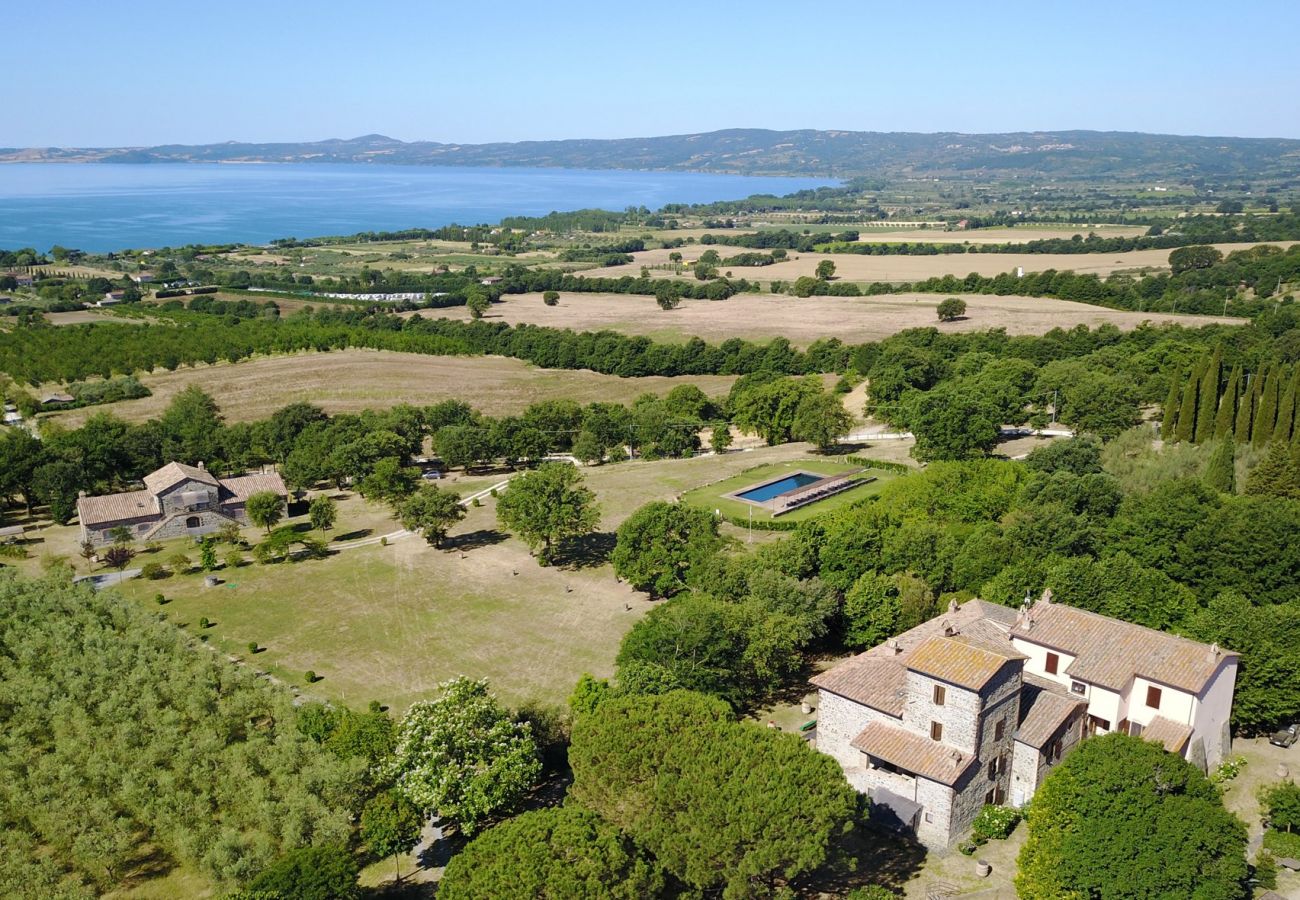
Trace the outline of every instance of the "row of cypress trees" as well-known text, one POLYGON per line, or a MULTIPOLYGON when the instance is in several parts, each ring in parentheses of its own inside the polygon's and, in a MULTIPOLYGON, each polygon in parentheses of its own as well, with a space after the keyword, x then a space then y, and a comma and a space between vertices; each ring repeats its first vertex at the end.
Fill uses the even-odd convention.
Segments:
POLYGON ((1230 438, 1236 443, 1262 447, 1273 441, 1284 443, 1300 442, 1300 429, 1296 426, 1300 415, 1300 367, 1273 362, 1264 364, 1258 372, 1246 372, 1239 363, 1225 374, 1222 347, 1197 361, 1186 377, 1172 376, 1162 416, 1161 434, 1166 441, 1199 443, 1230 438))

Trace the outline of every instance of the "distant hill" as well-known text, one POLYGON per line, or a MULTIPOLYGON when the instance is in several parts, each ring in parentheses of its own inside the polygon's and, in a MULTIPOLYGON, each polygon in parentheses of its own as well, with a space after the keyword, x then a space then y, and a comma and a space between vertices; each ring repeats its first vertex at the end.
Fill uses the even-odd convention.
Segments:
POLYGON ((1300 140, 1181 136, 1120 132, 1068 131, 970 135, 800 130, 731 129, 698 134, 626 139, 582 139, 481 144, 405 142, 381 135, 298 143, 228 143, 124 148, 90 148, 0 149, 0 162, 39 161, 139 163, 190 162, 260 163, 277 162, 333 162, 423 165, 554 167, 607 169, 686 170, 758 175, 783 174, 887 177, 968 175, 1073 178, 1100 177, 1126 179, 1211 177, 1300 178, 1300 140))

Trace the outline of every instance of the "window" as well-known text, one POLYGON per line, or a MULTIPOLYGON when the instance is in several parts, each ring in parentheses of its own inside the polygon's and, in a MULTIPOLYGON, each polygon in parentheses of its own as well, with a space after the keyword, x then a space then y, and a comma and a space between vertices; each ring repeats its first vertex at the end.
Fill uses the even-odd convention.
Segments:
POLYGON ((991 790, 986 793, 984 800, 985 805, 990 805, 994 804, 995 796, 995 790, 991 790))
POLYGON ((1004 733, 1005 719, 999 719, 995 725, 994 740, 998 741, 1002 740, 1004 733))
POLYGON ((1162 692, 1160 688, 1153 686, 1148 686, 1146 697, 1146 706, 1155 709, 1159 709, 1160 705, 1162 692))
POLYGON ((933 691, 933 701, 934 705, 941 706, 945 705, 946 695, 946 690, 944 686, 940 685, 935 685, 933 691))
POLYGON ((186 519, 186 528, 192 529, 201 527, 202 523, 200 517, 196 516, 191 516, 186 519))
POLYGON ((931 721, 930 735, 933 741, 941 741, 943 733, 943 725, 939 722, 931 721))
POLYGON ((934 819, 933 818, 933 814, 927 811, 924 815, 924 819, 926 823, 933 823, 934 819))
POLYGON ((1129 725, 1128 733, 1132 736, 1136 737, 1140 737, 1143 727, 1140 723, 1132 722, 1129 725))
POLYGON ((1046 673, 1054 675, 1058 673, 1059 665, 1059 654, 1049 652, 1046 657, 1045 667, 1046 673))
POLYGON ((1086 686, 1083 682, 1073 681, 1071 683, 1071 692, 1078 695, 1084 695, 1086 692, 1086 686))
POLYGON ((989 762, 988 767, 988 778, 991 780, 996 779, 998 772, 998 761, 995 759, 989 762))

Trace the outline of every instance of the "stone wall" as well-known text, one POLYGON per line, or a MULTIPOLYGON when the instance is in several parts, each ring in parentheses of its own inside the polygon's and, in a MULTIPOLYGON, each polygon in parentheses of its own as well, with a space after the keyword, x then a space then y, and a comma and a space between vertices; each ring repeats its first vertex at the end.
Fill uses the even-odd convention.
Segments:
POLYGON ((908 669, 905 679, 905 697, 903 724, 911 731, 927 738, 931 737, 931 722, 942 724, 942 743, 956 748, 967 754, 975 754, 978 740, 981 696, 977 693, 908 669), (945 690, 944 705, 935 705, 934 700, 934 686, 942 686, 945 690))
POLYGON ((146 536, 150 540, 163 540, 171 538, 202 535, 214 532, 232 521, 232 519, 214 510, 178 513, 166 519, 146 536), (197 527, 192 527, 186 524, 190 518, 196 518, 200 521, 197 527))
POLYGON ((864 705, 827 691, 819 690, 816 737, 816 749, 836 759, 843 768, 860 767, 864 765, 864 754, 850 746, 850 742, 872 721, 880 720, 895 725, 899 725, 899 720, 864 705))

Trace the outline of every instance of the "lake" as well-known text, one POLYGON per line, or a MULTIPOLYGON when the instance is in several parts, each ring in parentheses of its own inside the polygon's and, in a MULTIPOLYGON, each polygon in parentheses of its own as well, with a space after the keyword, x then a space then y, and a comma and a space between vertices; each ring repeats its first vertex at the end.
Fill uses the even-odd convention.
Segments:
POLYGON ((668 203, 699 203, 741 198, 758 193, 781 194, 838 183, 831 179, 739 176, 701 173, 525 168, 422 167, 355 164, 95 164, 19 163, 0 165, 0 248, 34 247, 46 252, 54 243, 91 252, 204 243, 264 243, 279 237, 307 237, 458 224, 494 223, 509 215, 541 215, 558 210, 644 206, 654 210, 668 203))

